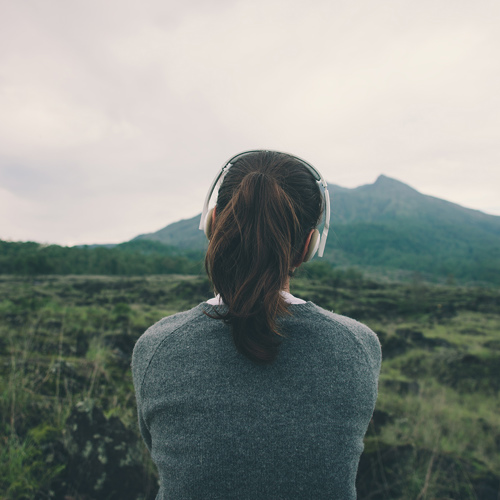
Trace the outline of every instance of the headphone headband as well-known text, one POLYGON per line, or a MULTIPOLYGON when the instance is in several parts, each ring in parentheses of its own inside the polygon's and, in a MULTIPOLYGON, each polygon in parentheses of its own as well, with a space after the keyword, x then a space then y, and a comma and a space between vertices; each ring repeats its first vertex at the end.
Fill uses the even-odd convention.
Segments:
POLYGON ((294 155, 268 150, 248 150, 240 153, 232 157, 227 161, 226 161, 221 169, 215 177, 206 196, 200 221, 199 229, 203 230, 205 226, 205 222, 208 212, 210 200, 218 182, 235 162, 237 160, 243 156, 254 153, 273 152, 284 154, 300 162, 311 172, 318 184, 323 187, 323 191, 325 206, 324 210, 325 216, 325 221, 318 252, 319 257, 323 256, 329 229, 330 219, 330 199, 326 181, 318 170, 306 161, 294 155))

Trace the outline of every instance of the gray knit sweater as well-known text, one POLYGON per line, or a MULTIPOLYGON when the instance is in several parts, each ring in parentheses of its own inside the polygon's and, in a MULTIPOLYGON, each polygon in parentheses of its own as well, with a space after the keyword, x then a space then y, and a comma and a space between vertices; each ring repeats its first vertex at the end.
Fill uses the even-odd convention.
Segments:
POLYGON ((289 305, 292 316, 281 319, 281 330, 285 335, 277 360, 269 365, 258 365, 237 352, 232 341, 230 328, 221 321, 207 317, 202 311, 214 311, 205 302, 192 309, 163 319, 148 329, 139 339, 133 353, 132 369, 137 401, 140 430, 159 472, 160 484, 158 499, 346 499, 356 499, 355 479, 364 437, 375 405, 381 360, 381 350, 377 336, 367 327, 351 319, 328 312, 312 303, 289 305))

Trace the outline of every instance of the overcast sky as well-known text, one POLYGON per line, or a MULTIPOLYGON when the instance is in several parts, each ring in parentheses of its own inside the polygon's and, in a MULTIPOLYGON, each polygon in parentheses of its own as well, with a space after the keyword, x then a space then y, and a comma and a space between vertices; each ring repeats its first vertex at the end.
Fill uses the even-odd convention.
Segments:
POLYGON ((0 0, 0 239, 25 240, 65 244, 121 242, 200 212, 209 183, 225 159, 242 150, 258 148, 278 149, 298 155, 315 165, 329 182, 349 188, 374 182, 380 173, 396 178, 425 193, 500 216, 500 1, 462 0, 341 0, 223 0, 175 2, 171 0, 0 0))

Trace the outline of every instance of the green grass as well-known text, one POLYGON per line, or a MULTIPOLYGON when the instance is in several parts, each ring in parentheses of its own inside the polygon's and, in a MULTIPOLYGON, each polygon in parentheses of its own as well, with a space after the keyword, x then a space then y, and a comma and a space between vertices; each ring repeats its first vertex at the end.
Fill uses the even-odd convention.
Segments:
MULTIPOLYGON (((343 276, 335 285, 326 279, 301 277, 292 282, 292 293, 326 308, 364 322, 380 335, 384 353, 377 410, 387 415, 386 422, 366 437, 366 458, 373 461, 373 476, 379 477, 379 485, 360 498, 476 498, 478 478, 500 471, 500 404, 498 386, 493 378, 500 355, 500 290, 410 283, 406 284, 369 282, 356 272, 350 277, 343 276)), ((194 306, 212 296, 205 278, 167 275, 144 277, 60 276, 29 278, 0 276, 0 490, 2 499, 50 497, 49 493, 64 472, 64 467, 57 459, 54 443, 62 442, 68 415, 79 401, 95 401, 108 417, 119 417, 126 427, 138 434, 134 393, 130 370, 130 354, 135 340, 151 325, 163 317, 194 306)), ((149 474, 154 468, 144 448, 144 470, 149 474)))

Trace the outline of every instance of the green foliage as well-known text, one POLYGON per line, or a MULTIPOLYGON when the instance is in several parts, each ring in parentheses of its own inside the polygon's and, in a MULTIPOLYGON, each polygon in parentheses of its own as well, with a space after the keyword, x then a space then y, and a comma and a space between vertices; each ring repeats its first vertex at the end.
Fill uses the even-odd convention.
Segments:
POLYGON ((309 280, 313 280, 334 287, 341 287, 346 286, 351 288, 365 283, 364 274, 357 268, 351 267, 343 269, 337 269, 329 261, 315 261, 309 264, 299 267, 295 275, 298 278, 305 278, 309 280))
MULTIPOLYGON (((498 481, 500 432, 499 379, 500 290, 487 288, 434 285, 422 281, 417 274, 410 283, 383 283, 375 281, 356 268, 340 269, 319 261, 302 267, 291 284, 292 293, 328 309, 363 321, 380 335, 384 357, 376 413, 365 442, 366 446, 360 466, 359 498, 481 498, 481 491, 498 481)), ((148 277, 56 276, 29 278, 18 276, 0 276, 0 489, 5 499, 50 497, 50 491, 59 491, 66 471, 63 454, 68 416, 77 403, 91 398, 108 417, 118 417, 126 427, 138 434, 135 401, 130 370, 130 358, 135 341, 151 325, 163 317, 194 306, 212 295, 210 284, 203 276, 157 276, 148 277)), ((144 451, 145 476, 155 469, 144 451)))
POLYGON ((39 492, 49 487, 51 483, 64 469, 64 464, 50 464, 43 455, 42 447, 59 433, 49 426, 43 424, 37 428, 33 429, 25 439, 13 434, 3 440, 3 445, 0 449, 0 491, 5 492, 3 497, 7 500, 33 499, 37 498, 39 492))
POLYGON ((125 243, 112 248, 102 247, 63 247, 56 245, 47 246, 32 242, 7 242, 0 240, 0 274, 25 275, 29 276, 58 274, 123 275, 180 274, 199 274, 202 270, 202 256, 200 252, 187 252, 181 255, 179 250, 153 241, 141 240, 125 243))
POLYGON ((499 257, 500 237, 468 228, 469 236, 465 239, 463 234, 455 234, 451 227, 431 221, 420 222, 414 219, 409 218, 388 222, 357 222, 349 224, 339 224, 334 227, 334 236, 328 250, 330 257, 352 265, 385 268, 402 269, 424 273, 434 277, 443 277, 454 280, 491 283, 500 286, 500 261, 499 257))

